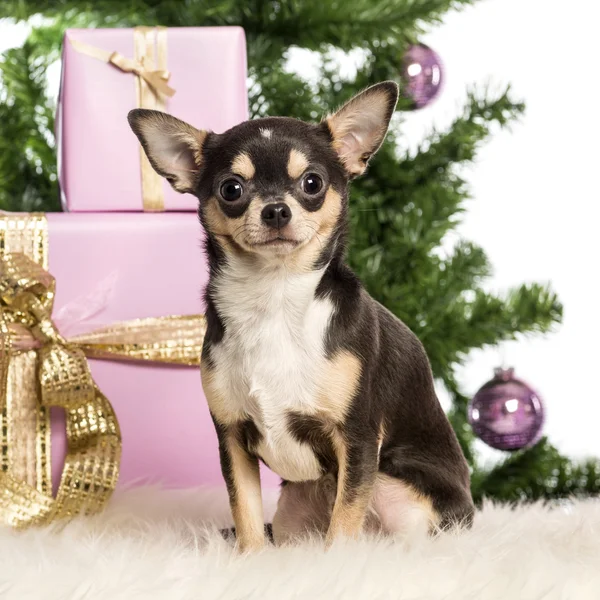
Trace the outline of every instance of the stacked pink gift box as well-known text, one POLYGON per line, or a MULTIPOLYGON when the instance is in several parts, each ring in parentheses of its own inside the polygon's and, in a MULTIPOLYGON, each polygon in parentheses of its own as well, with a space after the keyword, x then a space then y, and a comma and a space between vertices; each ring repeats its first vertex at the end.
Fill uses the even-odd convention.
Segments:
MULTIPOLYGON (((129 319, 170 315, 202 314, 207 273, 202 244, 203 233, 196 215, 196 198, 178 194, 162 179, 141 185, 143 166, 138 142, 128 126, 127 112, 146 101, 145 107, 162 109, 201 128, 221 132, 247 118, 246 59, 244 30, 236 27, 211 28, 68 30, 64 37, 62 75, 57 124, 59 147, 59 176, 64 213, 48 214, 49 240, 49 269, 57 283, 54 318, 62 333, 70 336, 129 319), (138 54, 153 54, 155 68, 162 59, 169 76, 162 79, 175 94, 155 94, 131 65, 143 63, 138 54)), ((223 485, 218 458, 218 444, 203 392, 198 368, 89 360, 94 380, 115 409, 123 438, 119 487, 148 483, 178 488, 205 485, 223 485)), ((53 482, 59 482, 65 450, 64 422, 53 417, 52 442, 53 482)), ((263 481, 266 486, 277 486, 278 478, 264 468, 263 481)))

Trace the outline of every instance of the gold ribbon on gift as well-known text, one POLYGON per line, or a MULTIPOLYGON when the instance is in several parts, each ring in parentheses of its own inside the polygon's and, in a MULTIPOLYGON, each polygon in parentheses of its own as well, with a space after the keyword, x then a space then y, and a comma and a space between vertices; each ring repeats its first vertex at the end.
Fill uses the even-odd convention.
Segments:
POLYGON ((55 280, 47 269, 48 234, 45 215, 0 215, 0 522, 17 527, 48 523, 82 514, 92 514, 102 509, 116 486, 121 456, 121 438, 116 415, 109 402, 93 381, 86 357, 116 360, 148 361, 178 365, 199 365, 206 320, 201 315, 146 318, 117 324, 67 340, 60 334, 51 318, 55 291, 55 280), (50 407, 62 407, 66 416, 67 453, 56 497, 52 496, 51 469, 50 407))
MULTIPOLYGON (((133 29, 135 58, 130 59, 117 52, 111 52, 74 40, 70 40, 72 47, 78 52, 114 66, 124 72, 136 75, 136 91, 137 107, 165 111, 166 107, 165 97, 172 97, 176 91, 168 85, 170 74, 167 68, 167 35, 165 27, 137 27, 133 29)), ((140 147, 142 194, 144 211, 164 211, 164 200, 162 179, 151 166, 142 148, 140 147)))

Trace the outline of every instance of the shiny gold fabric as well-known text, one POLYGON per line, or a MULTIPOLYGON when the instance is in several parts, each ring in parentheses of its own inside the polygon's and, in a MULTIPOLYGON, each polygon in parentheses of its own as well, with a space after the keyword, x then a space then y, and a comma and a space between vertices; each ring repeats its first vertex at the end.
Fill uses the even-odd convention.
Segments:
POLYGON ((86 357, 126 360, 138 360, 184 365, 199 365, 205 322, 202 316, 147 318, 118 324, 67 340, 61 336, 51 318, 56 282, 47 269, 47 225, 44 215, 0 215, 0 522, 17 527, 49 523, 58 519, 97 512, 103 507, 114 489, 118 478, 121 449, 121 438, 115 413, 92 379, 86 357), (56 498, 52 497, 51 472, 50 407, 61 407, 66 415, 67 455, 56 498))
MULTIPOLYGON (((176 91, 168 85, 170 74, 167 68, 167 42, 166 27, 137 27, 133 29, 135 59, 127 58, 117 52, 111 52, 74 40, 69 41, 73 48, 78 52, 113 65, 122 71, 136 75, 136 91, 137 107, 162 111, 166 109, 165 97, 172 97, 176 91)), ((140 146, 140 159, 143 205, 144 211, 151 212, 164 211, 163 181, 151 166, 143 150, 140 146)))

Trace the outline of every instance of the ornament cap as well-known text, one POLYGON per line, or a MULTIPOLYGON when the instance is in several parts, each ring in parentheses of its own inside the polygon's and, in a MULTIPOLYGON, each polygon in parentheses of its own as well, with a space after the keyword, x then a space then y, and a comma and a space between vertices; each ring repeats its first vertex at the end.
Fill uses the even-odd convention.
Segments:
POLYGON ((507 368, 502 367, 498 367, 494 369, 494 378, 506 381, 512 380, 514 377, 514 368, 511 367, 507 368))

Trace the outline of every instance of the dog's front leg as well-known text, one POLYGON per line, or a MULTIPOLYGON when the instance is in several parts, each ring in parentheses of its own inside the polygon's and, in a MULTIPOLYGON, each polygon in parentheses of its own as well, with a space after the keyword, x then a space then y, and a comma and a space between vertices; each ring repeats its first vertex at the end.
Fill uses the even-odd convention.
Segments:
POLYGON ((239 425, 232 425, 224 426, 215 422, 219 443, 220 460, 222 472, 226 483, 236 531, 237 545, 241 551, 259 550, 265 544, 264 524, 259 467, 258 459, 250 454, 244 444, 239 425))
POLYGON ((337 492, 326 540, 329 547, 337 535, 355 536, 362 531, 368 506, 371 499, 378 468, 378 444, 377 439, 351 439, 340 432, 334 435, 334 444, 338 465, 337 492))

